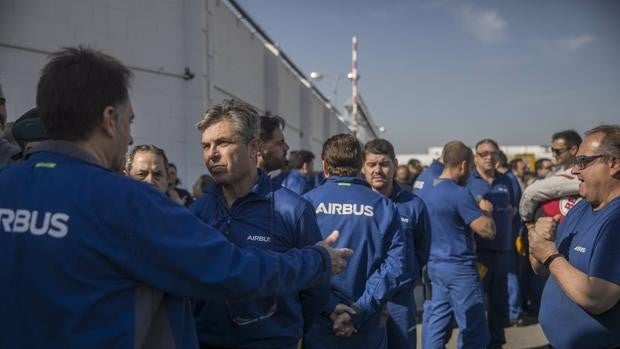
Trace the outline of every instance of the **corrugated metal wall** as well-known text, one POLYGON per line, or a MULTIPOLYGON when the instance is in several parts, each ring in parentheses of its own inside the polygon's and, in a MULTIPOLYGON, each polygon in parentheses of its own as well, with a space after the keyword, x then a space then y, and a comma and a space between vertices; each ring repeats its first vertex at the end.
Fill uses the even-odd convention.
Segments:
POLYGON ((285 118, 287 122, 285 136, 292 149, 306 148, 319 155, 323 141, 331 135, 349 131, 318 96, 276 55, 265 44, 224 2, 217 0, 105 0, 84 2, 79 0, 47 1, 24 0, 1 0, 0 5, 0 78, 7 100, 9 120, 14 120, 35 104, 36 84, 40 70, 46 62, 46 54, 64 46, 87 45, 115 56, 133 69, 135 77, 131 94, 136 117, 133 129, 135 144, 152 143, 162 147, 177 166, 185 187, 189 187, 200 174, 206 171, 202 163, 198 132, 194 126, 208 106, 225 98, 237 98, 251 104, 262 112, 269 111, 285 118), (182 79, 184 68, 188 67, 196 76, 190 81, 182 79))

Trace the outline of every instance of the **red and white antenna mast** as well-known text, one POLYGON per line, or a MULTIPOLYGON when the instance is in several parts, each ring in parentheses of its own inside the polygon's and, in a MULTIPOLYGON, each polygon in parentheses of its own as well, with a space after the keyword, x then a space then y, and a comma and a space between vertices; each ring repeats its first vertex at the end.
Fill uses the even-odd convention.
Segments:
POLYGON ((358 124, 357 120, 358 114, 358 90, 357 83, 358 79, 357 60, 357 40, 356 36, 353 36, 352 41, 352 70, 351 74, 352 88, 352 120, 353 132, 357 137, 357 128, 358 124))

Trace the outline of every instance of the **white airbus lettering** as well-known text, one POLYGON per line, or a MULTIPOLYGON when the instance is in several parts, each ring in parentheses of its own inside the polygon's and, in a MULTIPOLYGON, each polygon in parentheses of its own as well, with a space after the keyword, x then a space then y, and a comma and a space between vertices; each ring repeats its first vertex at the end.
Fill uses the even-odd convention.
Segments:
POLYGON ((32 235, 39 236, 47 234, 56 238, 62 238, 66 236, 68 232, 68 228, 67 223, 69 219, 69 215, 62 213, 41 212, 34 210, 32 211, 23 209, 11 210, 13 209, 0 208, 0 226, 6 233, 21 233, 30 232, 32 235))
POLYGON ((327 204, 320 202, 316 209, 316 214, 343 215, 350 215, 363 216, 374 217, 374 210, 372 206, 368 205, 345 203, 327 203, 327 204))
POLYGON ((267 243, 271 242, 271 237, 269 237, 258 235, 249 235, 246 240, 253 241, 263 242, 267 243))

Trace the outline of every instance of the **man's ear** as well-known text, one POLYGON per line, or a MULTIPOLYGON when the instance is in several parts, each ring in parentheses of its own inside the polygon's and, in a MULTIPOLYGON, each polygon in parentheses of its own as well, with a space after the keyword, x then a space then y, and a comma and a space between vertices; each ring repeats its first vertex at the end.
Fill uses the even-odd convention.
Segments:
POLYGON ((468 161, 466 160, 464 160, 460 162, 459 167, 458 167, 460 172, 463 173, 466 171, 469 165, 468 161))
POLYGON ((329 174, 327 170, 326 164, 324 160, 321 161, 322 165, 323 173, 325 177, 329 177, 329 174))
POLYGON ((101 129, 103 133, 111 137, 113 137, 117 132, 118 116, 117 112, 115 108, 111 106, 107 106, 102 113, 101 124, 101 129))
POLYGON ((579 147, 575 145, 573 145, 569 150, 572 157, 573 157, 577 154, 579 147))
POLYGON ((609 160, 610 164, 610 173, 612 177, 616 178, 620 178, 620 159, 612 158, 609 160))
POLYGON ((255 138, 248 143, 248 146, 250 154, 254 154, 257 158, 260 155, 261 151, 261 142, 259 139, 255 138))
POLYGON ((264 156, 264 144, 261 140, 257 138, 256 140, 258 141, 257 144, 257 155, 261 157, 264 156))

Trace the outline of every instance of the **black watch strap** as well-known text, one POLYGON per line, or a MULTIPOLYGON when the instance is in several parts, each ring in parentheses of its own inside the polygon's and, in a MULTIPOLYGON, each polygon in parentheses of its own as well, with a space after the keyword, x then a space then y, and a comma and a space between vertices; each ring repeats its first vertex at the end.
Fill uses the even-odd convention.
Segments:
POLYGON ((543 262, 543 265, 547 268, 549 268, 549 266, 552 262, 554 260, 559 257, 560 257, 564 256, 560 253, 555 253, 551 255, 543 262))

